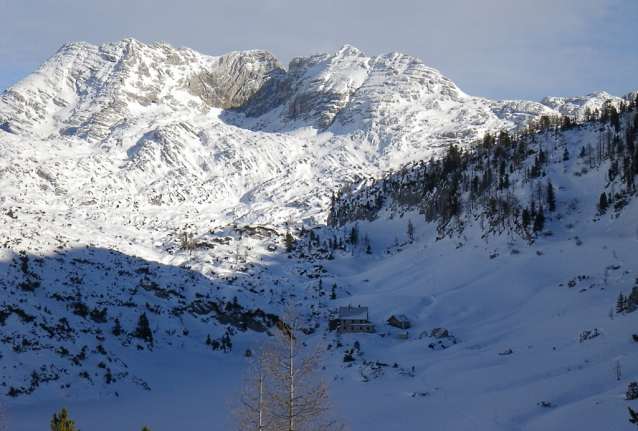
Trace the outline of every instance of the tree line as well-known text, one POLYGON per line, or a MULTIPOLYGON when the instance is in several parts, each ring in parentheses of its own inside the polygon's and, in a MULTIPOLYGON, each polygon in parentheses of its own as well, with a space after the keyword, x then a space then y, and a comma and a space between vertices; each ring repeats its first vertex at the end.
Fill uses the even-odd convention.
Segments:
POLYGON ((601 111, 586 112, 583 122, 568 116, 543 116, 529 123, 522 129, 512 132, 503 130, 496 134, 487 133, 482 140, 465 149, 451 143, 441 158, 413 163, 378 180, 370 179, 355 185, 348 185, 333 196, 328 221, 334 227, 359 220, 375 220, 382 209, 399 212, 417 208, 427 222, 436 222, 440 236, 463 231, 463 213, 479 221, 486 235, 506 232, 530 239, 543 231, 546 219, 557 210, 556 190, 546 169, 550 160, 566 162, 577 156, 590 169, 599 168, 604 162, 609 162, 607 177, 609 184, 615 181, 621 186, 612 191, 603 191, 597 210, 603 214, 611 205, 618 211, 636 191, 635 178, 638 173, 638 151, 636 144, 638 129, 637 101, 633 100, 616 107, 610 103, 605 103, 601 111), (571 130, 587 130, 596 140, 582 146, 575 155, 570 153, 567 143, 571 130))

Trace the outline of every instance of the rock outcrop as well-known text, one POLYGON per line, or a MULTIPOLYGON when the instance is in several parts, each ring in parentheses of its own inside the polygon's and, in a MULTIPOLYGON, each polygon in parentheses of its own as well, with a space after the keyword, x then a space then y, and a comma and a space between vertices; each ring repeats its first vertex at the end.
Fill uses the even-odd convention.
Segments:
POLYGON ((179 111, 185 111, 195 114, 207 113, 211 108, 224 109, 243 107, 273 76, 284 73, 282 65, 271 53, 258 50, 232 53, 219 57, 205 56, 186 48, 176 49, 165 43, 156 43, 148 46, 130 39, 97 47, 86 43, 71 43, 64 46, 35 72, 3 93, 0 105, 0 123, 5 131, 46 137, 53 133, 65 136, 77 136, 94 142, 107 138, 116 127, 126 127, 134 118, 144 115, 169 115, 179 111))

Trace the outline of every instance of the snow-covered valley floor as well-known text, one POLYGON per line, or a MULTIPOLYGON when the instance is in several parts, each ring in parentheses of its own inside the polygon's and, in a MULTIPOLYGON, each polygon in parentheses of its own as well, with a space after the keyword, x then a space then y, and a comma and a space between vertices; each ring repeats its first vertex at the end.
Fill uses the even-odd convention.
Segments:
MULTIPOLYGON (((576 227, 565 228, 578 213, 548 224, 553 235, 539 238, 532 246, 504 235, 482 239, 469 230, 463 237, 434 241, 434 226, 418 222, 419 214, 358 225, 369 236, 374 253, 339 254, 324 266, 332 277, 325 282, 346 287, 329 305, 362 305, 370 308, 370 320, 378 326, 377 334, 338 334, 327 331, 327 323, 306 341, 326 345, 324 377, 329 381, 339 406, 355 430, 429 429, 448 430, 471 429, 591 429, 630 429, 624 395, 628 383, 638 376, 638 344, 631 340, 638 314, 615 314, 616 297, 621 290, 628 294, 636 279, 638 213, 635 202, 623 210, 619 218, 605 216, 582 220, 576 227), (391 314, 405 314, 413 321, 406 340, 396 338, 400 330, 384 323, 391 314), (416 226, 416 241, 395 248, 394 241, 406 242, 405 226, 409 217, 416 226), (353 362, 343 362, 344 353, 357 341, 361 344, 353 362), (445 328, 453 338, 436 339, 428 335, 437 327, 445 328), (582 331, 596 331, 599 336, 581 341, 582 331), (623 370, 619 381, 614 368, 618 362, 623 370)), ((121 396, 97 399, 89 389, 89 399, 49 399, 46 387, 21 400, 6 399, 11 429, 28 431, 45 428, 52 414, 65 404, 78 425, 86 430, 139 429, 145 424, 155 431, 185 429, 200 430, 229 428, 227 399, 242 386, 242 375, 248 365, 242 353, 264 335, 249 331, 233 337, 233 350, 228 354, 175 346, 148 351, 117 350, 117 355, 128 363, 134 363, 136 376, 149 383, 150 391, 128 388, 121 396)), ((299 297, 305 293, 292 290, 296 301, 307 306, 312 302, 299 297)))

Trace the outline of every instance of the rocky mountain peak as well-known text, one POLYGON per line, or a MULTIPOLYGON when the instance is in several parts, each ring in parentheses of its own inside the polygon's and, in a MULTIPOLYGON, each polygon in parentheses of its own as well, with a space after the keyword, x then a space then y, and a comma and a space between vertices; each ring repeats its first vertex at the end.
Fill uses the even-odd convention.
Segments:
POLYGON ((5 91, 0 102, 0 123, 6 131, 23 134, 38 134, 45 137, 51 134, 74 135, 91 140, 104 139, 128 118, 146 114, 169 113, 186 109, 194 113, 205 113, 213 109, 241 108, 269 79, 269 75, 283 72, 282 64, 270 53, 265 51, 234 52, 220 57, 209 57, 188 49, 175 49, 165 42, 146 46, 133 38, 96 47, 83 42, 66 44, 33 74, 5 91))
POLYGON ((350 57, 365 57, 365 54, 354 46, 347 44, 345 44, 336 54, 335 56, 350 57))
POLYGON ((546 97, 540 102, 544 105, 547 106, 563 115, 567 115, 579 119, 584 119, 587 107, 592 111, 598 109, 606 103, 610 103, 617 107, 622 102, 621 98, 613 96, 603 91, 599 91, 583 96, 573 97, 569 98, 561 97, 546 97))

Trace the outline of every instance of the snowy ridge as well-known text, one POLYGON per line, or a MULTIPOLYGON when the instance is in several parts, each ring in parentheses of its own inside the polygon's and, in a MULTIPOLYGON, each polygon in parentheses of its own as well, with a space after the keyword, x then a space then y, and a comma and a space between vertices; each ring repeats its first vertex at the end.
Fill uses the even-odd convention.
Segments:
POLYGON ((204 56, 186 48, 175 49, 163 42, 148 46, 130 39, 98 47, 85 43, 71 43, 64 46, 33 74, 6 90, 2 97, 2 115, 5 126, 17 132, 30 133, 45 137, 53 133, 65 136, 78 136, 93 142, 106 138, 116 127, 125 127, 129 118, 147 115, 160 118, 183 110, 193 114, 206 113, 212 108, 231 108, 240 106, 263 85, 268 74, 283 70, 280 64, 270 53, 263 51, 238 52, 219 57, 204 56))
POLYGON ((585 112, 588 108, 592 112, 599 110, 604 104, 609 103, 617 108, 623 100, 635 100, 635 95, 629 94, 623 98, 616 97, 604 92, 597 92, 584 96, 571 98, 549 97, 544 98, 541 103, 559 112, 560 114, 569 116, 581 120, 585 119, 585 112))
POLYGON ((261 99, 257 98, 255 103, 249 103, 245 111, 249 117, 258 117, 256 121, 237 120, 237 124, 259 130, 276 131, 291 131, 301 126, 311 127, 338 135, 355 135, 357 140, 369 141, 392 164, 396 166, 397 152, 404 158, 424 158, 430 155, 429 148, 452 139, 467 143, 479 138, 486 130, 511 129, 541 115, 558 114, 539 103, 519 101, 496 102, 466 95, 453 83, 435 70, 427 67, 419 60, 405 54, 393 53, 370 58, 352 47, 346 46, 334 55, 321 54, 293 59, 286 75, 268 101, 270 105, 260 103, 261 99))

